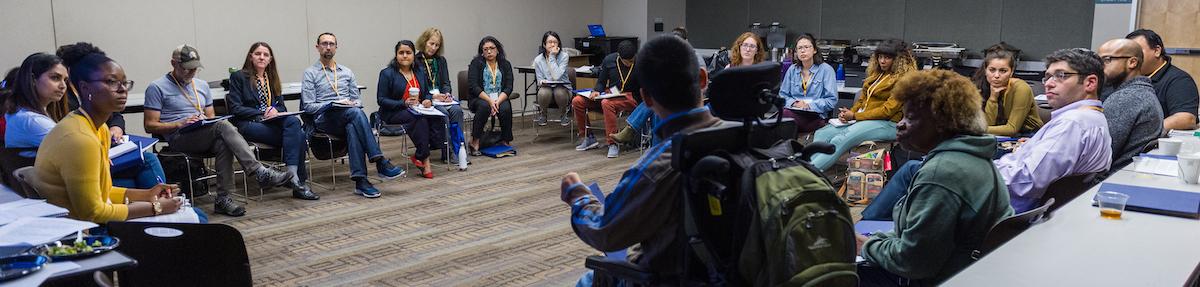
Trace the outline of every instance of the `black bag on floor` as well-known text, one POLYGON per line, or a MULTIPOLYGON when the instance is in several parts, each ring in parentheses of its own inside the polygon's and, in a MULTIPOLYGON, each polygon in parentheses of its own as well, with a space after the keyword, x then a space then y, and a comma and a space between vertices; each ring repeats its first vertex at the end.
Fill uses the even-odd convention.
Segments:
POLYGON ((503 140, 502 131, 495 126, 498 121, 498 117, 493 116, 489 118, 489 124, 480 137, 480 148, 483 148, 502 145, 503 140))
POLYGON ((190 194, 194 197, 208 194, 209 188, 207 181, 200 181, 192 183, 189 188, 188 179, 189 181, 188 172, 190 168, 192 178, 200 178, 208 175, 208 170, 202 160, 197 160, 185 161, 183 156, 160 156, 160 161, 166 177, 165 183, 176 184, 180 187, 181 194, 190 194))

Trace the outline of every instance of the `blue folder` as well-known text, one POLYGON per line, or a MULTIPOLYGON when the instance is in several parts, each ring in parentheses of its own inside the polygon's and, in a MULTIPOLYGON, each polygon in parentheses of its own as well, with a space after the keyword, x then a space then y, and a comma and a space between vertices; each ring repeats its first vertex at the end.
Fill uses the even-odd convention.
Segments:
POLYGON ((1196 219, 1200 219, 1200 193, 1157 188, 1109 183, 1102 183, 1099 191, 1112 191, 1130 195, 1126 205, 1126 210, 1150 213, 1196 219))
MULTIPOLYGON (((135 150, 137 151, 132 151, 112 159, 112 165, 110 169, 114 172, 121 171, 141 165, 143 161, 142 154, 143 154, 142 150, 135 150)), ((149 147, 151 147, 159 141, 157 139, 133 135, 128 135, 130 141, 138 145, 142 149, 149 147)))
POLYGON ((895 226, 893 221, 865 220, 861 220, 855 224, 855 232, 865 235, 877 233, 893 231, 895 226))

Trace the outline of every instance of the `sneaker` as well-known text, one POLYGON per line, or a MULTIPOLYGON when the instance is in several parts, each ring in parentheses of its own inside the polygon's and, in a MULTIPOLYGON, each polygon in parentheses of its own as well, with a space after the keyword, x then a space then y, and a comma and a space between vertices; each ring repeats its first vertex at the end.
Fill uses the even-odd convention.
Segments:
POLYGON ((560 125, 564 127, 567 127, 571 125, 572 116, 568 114, 564 114, 561 119, 560 121, 560 125))
POLYGON ((378 172, 380 177, 388 180, 392 180, 401 177, 407 172, 402 168, 392 165, 389 160, 385 159, 376 162, 378 172))
POLYGON ((632 128, 627 126, 621 130, 617 133, 610 135, 613 140, 620 143, 627 143, 631 142, 636 135, 636 131, 632 128))
POLYGON ((238 217, 245 215, 245 208, 233 200, 230 196, 226 195, 219 195, 215 201, 214 206, 214 212, 231 216, 238 217))
POLYGON ((355 178, 355 189, 354 193, 362 196, 368 198, 377 198, 381 196, 381 192, 377 189, 365 178, 355 178))
POLYGON ((264 167, 259 168, 258 172, 255 173, 255 177, 260 187, 265 189, 274 187, 289 183, 292 178, 292 173, 280 171, 270 168, 264 167))
POLYGON ((578 151, 584 151, 599 147, 599 143, 592 134, 588 134, 585 138, 582 139, 580 144, 575 148, 578 151))
POLYGON ((619 153, 619 149, 618 145, 614 144, 610 144, 612 145, 608 145, 608 149, 607 156, 609 158, 617 158, 619 153))
POLYGON ((547 124, 547 119, 545 115, 546 114, 537 114, 534 120, 535 122, 538 126, 546 126, 547 124))
POLYGON ((320 197, 311 190, 307 185, 301 183, 292 187, 292 195, 294 198, 308 200, 318 200, 320 197))

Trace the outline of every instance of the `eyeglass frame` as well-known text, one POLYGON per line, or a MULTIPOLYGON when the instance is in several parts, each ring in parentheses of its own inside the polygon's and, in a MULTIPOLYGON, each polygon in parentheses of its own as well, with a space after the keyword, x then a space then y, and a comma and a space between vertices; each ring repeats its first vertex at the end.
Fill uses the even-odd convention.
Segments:
POLYGON ((128 80, 122 81, 110 79, 96 79, 92 80, 85 80, 85 82, 100 82, 107 86, 110 91, 116 92, 120 90, 119 87, 125 87, 126 91, 132 90, 134 86, 135 82, 134 80, 128 80), (117 87, 119 88, 114 89, 114 83, 119 83, 123 85, 117 87))
POLYGON ((756 44, 744 43, 742 43, 738 46, 741 48, 746 48, 756 50, 758 50, 759 46, 756 44))
POLYGON ((339 45, 335 42, 321 42, 317 43, 318 48, 319 47, 330 48, 335 48, 339 45))
POLYGON ((1103 61, 1101 62, 1106 64, 1114 60, 1119 59, 1125 59, 1136 58, 1133 56, 1102 56, 1099 58, 1103 61))

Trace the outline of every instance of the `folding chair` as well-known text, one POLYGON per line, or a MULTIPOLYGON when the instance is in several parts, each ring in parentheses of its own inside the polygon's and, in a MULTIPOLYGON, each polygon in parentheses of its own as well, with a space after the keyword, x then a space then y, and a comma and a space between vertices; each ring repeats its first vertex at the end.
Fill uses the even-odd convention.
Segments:
POLYGON ((117 250, 139 262, 135 268, 118 272, 119 284, 123 286, 252 286, 251 267, 242 235, 236 228, 222 224, 155 223, 145 222, 127 222, 115 221, 108 224, 109 233, 122 241, 117 250))
MULTIPOLYGON (((572 87, 576 87, 576 76, 574 67, 568 67, 566 72, 572 87)), ((536 98, 536 94, 534 94, 534 104, 535 112, 541 114, 543 108, 536 98)), ((565 107, 558 107, 565 115, 570 115, 572 110, 568 100, 568 105, 565 107)), ((535 139, 540 136, 540 125, 533 123, 533 119, 529 119, 535 128, 535 139)), ((561 119, 548 119, 545 121, 553 123, 558 123, 562 124, 563 120, 561 119)), ((547 103, 545 110, 553 107, 555 103, 552 101, 551 103, 547 103)), ((573 140, 574 131, 573 124, 567 126, 571 126, 570 135, 573 140)), ((569 95, 569 99, 573 99, 575 95, 573 91, 567 91, 572 94, 569 95)), ((527 105, 528 97, 526 100, 526 107, 527 105)), ((570 120, 570 116, 566 117, 570 120)))
POLYGON ((971 255, 972 259, 978 260, 984 256, 1018 235, 1030 227, 1038 223, 1042 222, 1047 211, 1055 202, 1052 197, 1037 208, 1018 214, 1003 219, 991 227, 981 243, 979 249, 974 250, 971 255))
MULTIPOLYGON (((304 124, 304 129, 307 135, 306 140, 309 147, 309 151, 315 159, 329 161, 331 183, 328 187, 318 182, 312 181, 309 183, 331 190, 336 190, 336 160, 346 160, 348 155, 347 142, 343 139, 316 129, 316 123, 314 117, 308 113, 301 113, 301 119, 304 124)), ((301 101, 301 108, 305 104, 301 101)), ((310 178, 312 174, 310 171, 310 178)))

